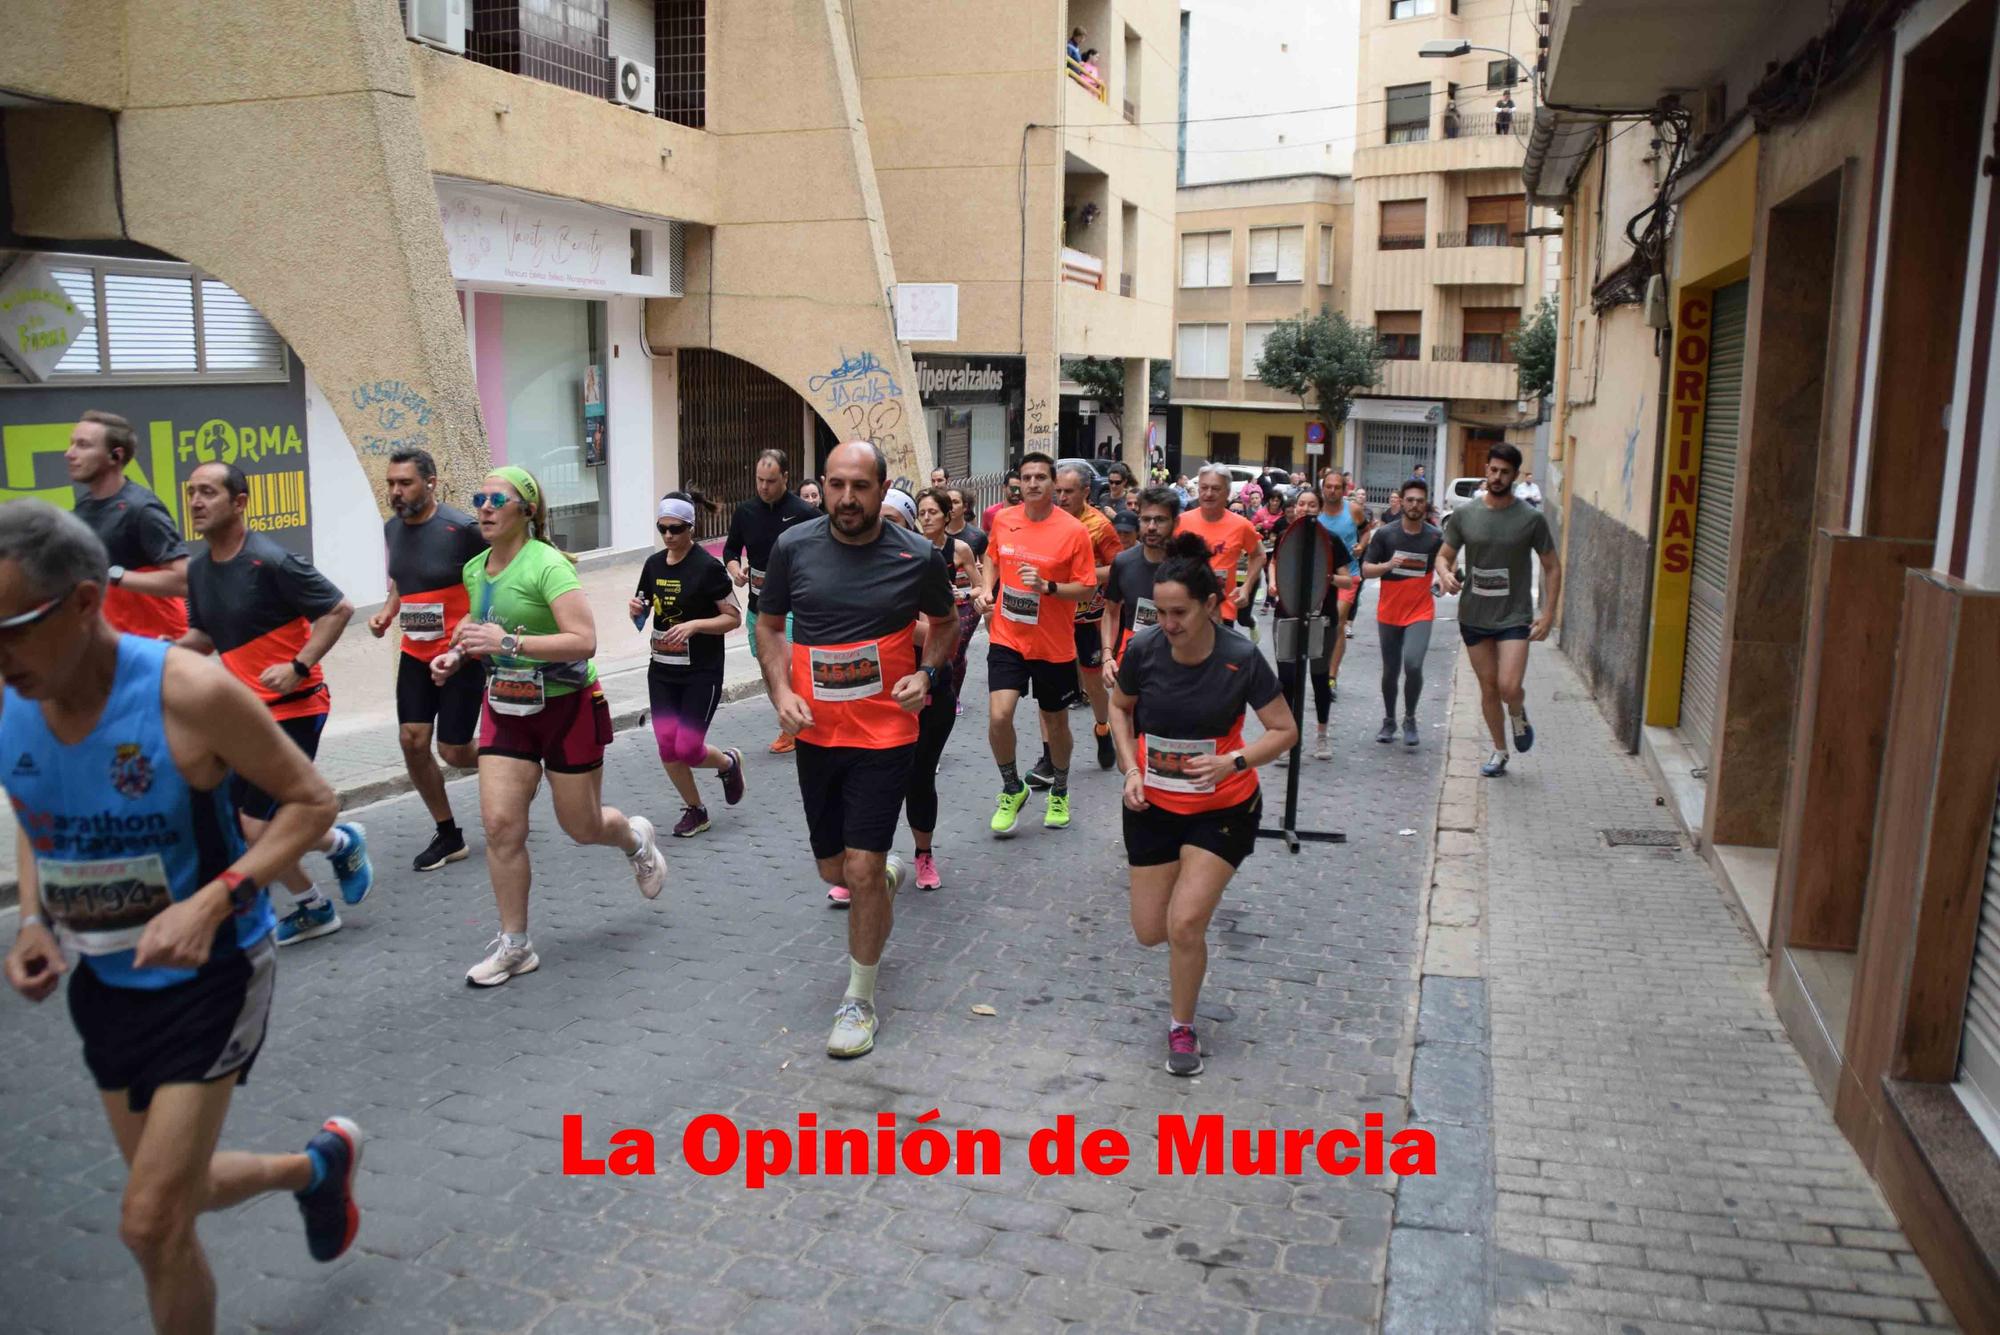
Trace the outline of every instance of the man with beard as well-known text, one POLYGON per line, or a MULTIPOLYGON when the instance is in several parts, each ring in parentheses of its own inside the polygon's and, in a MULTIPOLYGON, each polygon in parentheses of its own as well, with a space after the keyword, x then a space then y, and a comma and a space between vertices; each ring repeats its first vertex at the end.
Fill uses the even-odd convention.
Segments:
POLYGON ((1157 613, 1151 596, 1156 568, 1163 560, 1181 514, 1178 496, 1168 487, 1155 485, 1139 493, 1137 501, 1139 544, 1122 552, 1111 562, 1104 594, 1102 641, 1106 647, 1101 676, 1107 684, 1115 682, 1118 660, 1134 634, 1158 623, 1157 613))
POLYGON ((396 686, 399 739, 408 774, 437 827, 433 841, 413 860, 416 871, 430 871, 468 856, 465 841, 450 806, 441 772, 431 749, 434 734, 444 762, 462 769, 477 768, 475 739, 483 698, 483 680, 479 672, 456 672, 440 686, 433 681, 429 664, 451 644, 454 631, 471 609, 462 576, 463 566, 487 547, 473 516, 438 502, 436 465, 427 450, 409 449, 391 454, 385 480, 393 516, 384 525, 389 580, 387 601, 368 621, 369 632, 380 639, 392 624, 399 624, 401 641, 396 686))
MULTIPOLYGON (((758 457, 755 469, 755 495, 742 501, 733 515, 723 548, 724 563, 732 580, 739 588, 747 586, 747 605, 753 623, 759 611, 760 595, 770 557, 777 541, 787 530, 820 517, 820 511, 789 490, 789 456, 780 449, 765 449, 758 457)), ((788 754, 794 750, 794 735, 782 731, 769 747, 772 754, 788 754)), ((831 513, 833 496, 822 489, 826 508, 831 513)))
POLYGON ((110 561, 102 611, 115 630, 172 641, 185 634, 188 550, 170 512, 158 496, 122 475, 136 452, 136 435, 128 420, 114 413, 87 410, 72 431, 65 459, 70 480, 85 490, 74 502, 74 511, 103 541, 110 561))

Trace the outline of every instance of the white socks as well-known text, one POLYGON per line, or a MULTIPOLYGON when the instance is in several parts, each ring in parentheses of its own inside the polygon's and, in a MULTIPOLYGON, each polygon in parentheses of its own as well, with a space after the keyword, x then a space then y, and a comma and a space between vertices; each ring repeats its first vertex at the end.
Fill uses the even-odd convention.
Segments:
POLYGON ((850 956, 850 980, 845 996, 861 1000, 872 1002, 878 965, 864 965, 850 956))

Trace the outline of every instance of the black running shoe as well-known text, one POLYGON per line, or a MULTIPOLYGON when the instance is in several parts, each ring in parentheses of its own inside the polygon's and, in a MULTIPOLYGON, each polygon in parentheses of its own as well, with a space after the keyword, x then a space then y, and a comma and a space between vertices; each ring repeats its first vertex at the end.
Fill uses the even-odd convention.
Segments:
POLYGON ((1107 727, 1096 735, 1097 762, 1101 769, 1110 769, 1116 762, 1116 755, 1113 740, 1107 727))
POLYGON ((439 830, 430 844, 414 859, 414 869, 420 872, 435 870, 451 862, 465 859, 469 854, 461 831, 454 829, 449 831, 439 830))
POLYGON ((1405 745, 1411 747, 1419 745, 1419 732, 1415 719, 1407 716, 1402 723, 1402 737, 1405 745))
POLYGON ((1039 790, 1046 790, 1052 788, 1055 776, 1052 761, 1044 757, 1022 777, 1024 781, 1029 787, 1039 790))
POLYGON ((1387 744, 1393 742, 1397 735, 1397 725, 1393 718, 1385 719, 1378 732, 1375 739, 1379 743, 1387 744))
POLYGON ((353 1196, 353 1180, 361 1160, 363 1135, 359 1126, 347 1118, 337 1116, 329 1118, 308 1144, 309 1150, 317 1152, 326 1169, 318 1186, 295 1194, 304 1221, 310 1255, 319 1262, 331 1262, 348 1250, 358 1231, 360 1213, 353 1196))

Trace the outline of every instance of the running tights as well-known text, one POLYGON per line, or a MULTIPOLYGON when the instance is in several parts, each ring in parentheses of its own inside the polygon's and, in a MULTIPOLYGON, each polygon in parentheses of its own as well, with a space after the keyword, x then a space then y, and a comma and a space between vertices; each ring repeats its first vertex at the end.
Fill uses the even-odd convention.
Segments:
POLYGON ((955 700, 961 695, 967 668, 967 656, 972 638, 979 626, 981 619, 969 598, 957 602, 959 634, 951 666, 954 696, 955 700))
POLYGON ((906 799, 907 817, 912 830, 928 833, 936 829, 939 810, 939 800, 936 781, 941 758, 956 721, 956 697, 949 688, 934 690, 919 717, 919 731, 906 799))
POLYGON ((1384 718, 1393 720, 1396 716, 1398 672, 1403 676, 1404 718, 1414 718, 1423 685, 1423 663, 1430 641, 1434 621, 1421 620, 1402 627, 1378 622, 1382 661, 1382 690, 1385 707, 1384 718))
MULTIPOLYGON (((1332 690, 1328 677, 1328 658, 1317 658, 1308 660, 1308 674, 1311 679, 1315 710, 1319 724, 1322 728, 1329 722, 1332 690)), ((1303 697, 1298 681, 1294 661, 1287 659, 1278 663, 1278 675, 1282 689, 1295 717, 1302 721, 1303 697)), ((1337 633, 1337 623, 1329 628, 1329 634, 1337 633)))

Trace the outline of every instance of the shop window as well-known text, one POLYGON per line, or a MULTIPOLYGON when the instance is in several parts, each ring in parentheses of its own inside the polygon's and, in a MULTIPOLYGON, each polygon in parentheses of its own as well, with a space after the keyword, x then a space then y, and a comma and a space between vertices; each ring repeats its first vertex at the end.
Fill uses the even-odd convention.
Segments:
POLYGON ((1518 308, 1469 308, 1464 313, 1464 332, 1460 359, 1467 362, 1496 363, 1513 361, 1511 338, 1519 323, 1520 313, 1518 308))
POLYGON ((1512 88, 1520 81, 1519 65, 1512 59, 1488 61, 1487 84, 1488 89, 1512 88))
POLYGON ((1182 238, 1183 246, 1181 286, 1185 288, 1225 287, 1231 284, 1231 232, 1186 233, 1182 238))
POLYGON ((1417 83, 1386 88, 1386 142, 1391 144, 1422 141, 1428 138, 1431 89, 1429 83, 1417 83))
POLYGON ((605 302, 507 295, 501 298, 502 392, 506 406, 509 462, 529 469, 540 482, 548 507, 550 538, 561 549, 578 553, 610 545, 605 459, 586 426, 592 404, 605 411, 605 302))
POLYGON ((1248 237, 1249 250, 1248 281, 1254 285, 1303 281, 1303 227, 1283 227, 1279 228, 1251 228, 1248 237))
POLYGON ((1229 374, 1228 324, 1184 324, 1179 326, 1174 370, 1177 375, 1184 378, 1227 379, 1229 374))
POLYGON ((1227 464, 1240 462, 1240 434, 1235 432, 1212 432, 1210 436, 1210 462, 1227 464))
POLYGON ((1243 351, 1243 375, 1246 380, 1260 379, 1257 367, 1266 340, 1276 327, 1275 322, 1254 322, 1245 325, 1243 351))
POLYGON ((1425 247, 1426 201, 1422 199, 1382 201, 1378 237, 1378 249, 1385 250, 1420 249, 1425 247))
MULTIPOLYGON (((232 288, 186 264, 50 254, 44 258, 61 287, 91 320, 53 371, 51 382, 72 382, 85 379, 127 383, 215 381, 282 382, 291 376, 287 346, 268 322, 232 288)), ((28 383, 0 361, 0 385, 28 383)))
POLYGON ((1388 360, 1415 361, 1420 359, 1421 312, 1413 311, 1398 312, 1378 312, 1376 316, 1376 330, 1384 358, 1388 360))

